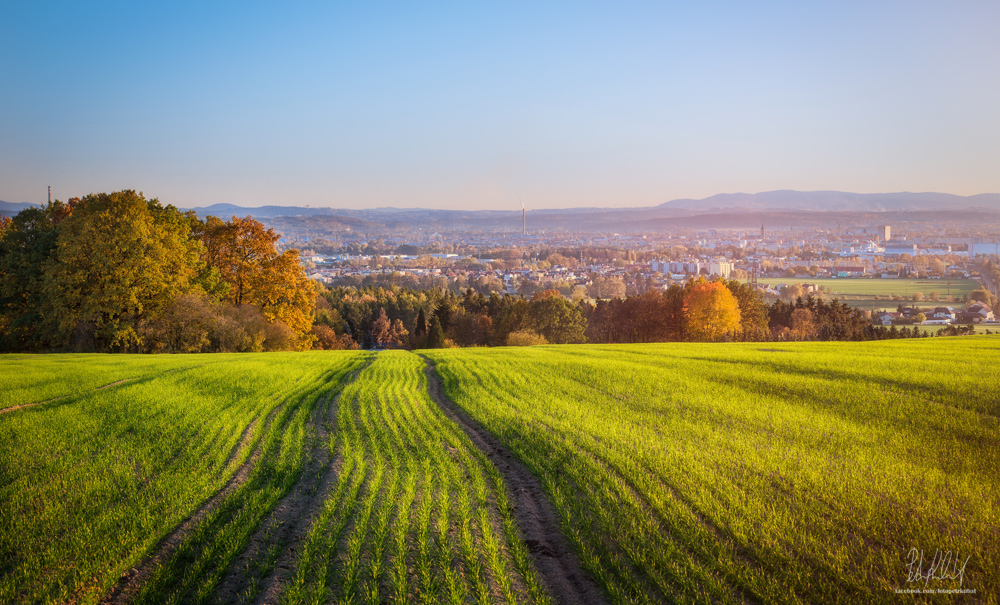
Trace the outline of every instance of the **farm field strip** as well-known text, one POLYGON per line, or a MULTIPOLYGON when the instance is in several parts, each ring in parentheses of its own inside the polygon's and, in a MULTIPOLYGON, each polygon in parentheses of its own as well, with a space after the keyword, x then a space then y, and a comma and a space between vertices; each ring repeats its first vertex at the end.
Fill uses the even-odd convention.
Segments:
POLYGON ((943 342, 782 344, 780 352, 757 351, 758 345, 682 345, 562 347, 424 352, 436 362, 450 396, 541 476, 584 563, 614 600, 764 602, 877 600, 906 585, 903 557, 911 547, 961 544, 972 556, 965 578, 975 577, 981 594, 995 594, 1000 536, 996 535, 1000 466, 996 360, 1000 340, 984 337, 943 342))
POLYGON ((42 406, 0 416, 0 560, 7 562, 0 578, 0 602, 70 601, 93 604, 109 592, 123 572, 135 565, 181 522, 225 485, 254 449, 278 442, 276 430, 299 405, 300 397, 363 361, 355 354, 241 356, 228 360, 225 373, 212 366, 184 368, 144 381, 74 397, 72 405, 42 406), (278 407, 283 410, 267 432, 254 430, 244 448, 238 447, 246 429, 256 421, 258 427, 278 407))
POLYGON ((493 478, 498 494, 504 497, 498 506, 501 510, 511 507, 518 526, 514 527, 514 519, 505 520, 505 529, 513 537, 519 532, 532 555, 534 565, 539 571, 548 593, 561 603, 606 603, 600 588, 581 566, 579 559, 566 537, 562 535, 557 514, 545 495, 541 481, 496 438, 446 397, 441 380, 429 359, 426 370, 431 396, 450 419, 461 427, 482 455, 481 459, 488 459, 498 472, 493 478))
POLYGON ((828 291, 823 293, 825 299, 836 299, 853 307, 871 310, 895 311, 899 304, 915 307, 927 312, 939 306, 963 306, 962 299, 981 286, 977 280, 969 279, 956 280, 903 278, 897 279, 865 278, 760 278, 759 283, 774 287, 782 284, 807 283, 817 286, 824 286, 828 291), (922 301, 913 301, 913 295, 918 292, 923 295, 922 301), (939 295, 940 301, 930 300, 935 291, 939 295))
POLYGON ((471 599, 478 603, 547 602, 546 597, 519 536, 495 469, 429 398, 422 360, 409 352, 381 352, 373 364, 346 388, 340 402, 335 444, 343 465, 337 481, 305 540, 293 579, 283 596, 284 603, 318 603, 334 601, 461 603, 471 599))
POLYGON ((0 355, 0 363, 4 368, 3 387, 0 391, 0 411, 17 406, 24 406, 50 402, 83 395, 87 392, 111 386, 122 382, 154 377, 166 371, 187 368, 208 363, 217 363, 225 360, 202 355, 194 356, 144 356, 140 359, 129 359, 127 363, 118 355, 0 355))
MULTIPOLYGON (((173 556, 178 547, 189 537, 206 516, 210 514, 245 481, 261 455, 260 447, 250 450, 249 443, 260 421, 255 420, 244 430, 239 442, 229 455, 230 464, 234 464, 236 460, 245 458, 239 454, 250 452, 243 462, 236 468, 225 485, 166 535, 138 564, 122 575, 111 591, 101 601, 102 605, 119 605, 133 602, 137 594, 157 569, 173 556)), ((266 431, 275 415, 281 407, 274 408, 263 423, 266 431)))
POLYGON ((245 481, 206 516, 166 562, 156 568, 147 582, 143 584, 133 602, 137 604, 206 603, 211 601, 230 567, 249 542, 254 531, 298 482, 306 462, 307 443, 316 428, 311 423, 322 400, 328 400, 341 381, 365 361, 365 354, 343 354, 341 363, 332 367, 327 362, 325 371, 296 382, 259 443, 260 457, 245 481))
POLYGON ((354 370, 338 387, 321 398, 313 409, 308 424, 310 431, 306 441, 304 467, 297 482, 256 528, 238 558, 239 564, 231 566, 216 591, 213 601, 218 603, 239 602, 276 602, 283 585, 289 581, 295 553, 300 549, 302 539, 317 515, 322 502, 329 496, 335 479, 341 469, 341 463, 332 447, 340 401, 346 385, 356 380, 359 375, 375 358, 368 355, 364 366, 354 370))
POLYGON ((965 295, 980 287, 980 282, 972 279, 930 279, 902 278, 894 279, 870 278, 759 278, 759 283, 774 287, 780 284, 807 283, 826 287, 834 295, 868 296, 896 294, 903 295, 911 295, 915 292, 921 292, 926 295, 937 290, 940 294, 965 295))
POLYGON ((986 596, 1000 593, 994 570, 1000 566, 1000 402, 999 337, 986 337, 859 343, 783 343, 618 345, 406 351, 138 357, 74 356, 36 358, 41 367, 73 368, 86 375, 86 359, 95 358, 95 375, 46 387, 38 377, 21 380, 22 398, 55 391, 66 401, 0 414, 0 602, 153 603, 375 603, 720 602, 873 602, 907 586, 903 560, 909 548, 956 548, 970 556, 964 582, 986 596))

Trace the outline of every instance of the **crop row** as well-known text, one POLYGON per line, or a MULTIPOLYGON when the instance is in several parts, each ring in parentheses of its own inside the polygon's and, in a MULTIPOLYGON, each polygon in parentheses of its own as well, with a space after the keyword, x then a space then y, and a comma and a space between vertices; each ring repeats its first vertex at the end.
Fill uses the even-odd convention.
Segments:
MULTIPOLYGON (((503 475, 468 436, 431 397, 424 359, 404 351, 213 356, 0 358, 0 365, 17 370, 9 405, 38 404, 0 415, 0 602, 74 602, 197 603, 499 603, 548 602, 551 598, 521 535, 503 475), (45 382, 44 372, 57 367, 80 374, 45 382)), ((909 588, 906 563, 909 550, 951 550, 968 559, 961 584, 990 600, 1000 589, 995 570, 1000 563, 1000 411, 997 337, 863 343, 575 346, 427 351, 450 398, 536 474, 578 559, 612 602, 869 602, 891 600, 896 590, 909 588)), ((956 588, 959 580, 937 580, 936 588, 956 588)))
POLYGON ((1000 471, 997 339, 903 343, 827 343, 783 345, 777 350, 754 345, 665 345, 430 351, 450 396, 526 462, 542 479, 583 562, 614 601, 819 602, 871 602, 891 598, 895 590, 909 588, 906 564, 909 549, 922 549, 929 560, 937 548, 970 555, 964 582, 984 594, 998 594, 1000 471))
POLYGON ((337 435, 330 445, 337 451, 341 466, 338 480, 307 537, 293 580, 283 598, 286 603, 363 602, 477 603, 546 601, 511 514, 501 476, 454 423, 448 420, 428 395, 423 360, 406 352, 385 352, 346 389, 340 403, 337 435))
MULTIPOLYGON (((190 364, 149 378, 98 391, 87 390, 62 400, 0 416, 0 561, 4 561, 0 581, 0 602, 96 602, 114 586, 122 572, 139 563, 164 537, 224 485, 259 447, 266 452, 255 476, 282 474, 283 485, 294 480, 296 441, 305 430, 302 416, 321 391, 363 361, 357 354, 312 355, 309 359, 299 356, 248 356, 227 360, 225 366, 190 364)), ((172 562, 162 572, 168 576, 178 565, 172 562)), ((189 540, 196 550, 205 540, 189 540)), ((213 519, 198 527, 206 532, 213 519)))

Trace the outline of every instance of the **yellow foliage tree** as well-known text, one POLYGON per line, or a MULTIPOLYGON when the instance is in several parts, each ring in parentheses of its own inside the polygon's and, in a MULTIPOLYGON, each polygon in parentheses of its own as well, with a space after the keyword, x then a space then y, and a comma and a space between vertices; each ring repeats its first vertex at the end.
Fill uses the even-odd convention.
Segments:
POLYGON ((739 330, 741 317, 738 302, 726 286, 721 282, 708 282, 701 278, 696 282, 690 284, 684 297, 684 328, 687 339, 694 341, 719 341, 727 334, 735 334, 739 330))
POLYGON ((69 344, 74 337, 80 342, 94 340, 82 346, 127 350, 143 341, 136 330, 141 323, 154 318, 178 296, 189 291, 200 267, 200 244, 189 236, 191 219, 171 206, 162 207, 157 199, 146 200, 141 193, 127 190, 108 194, 91 194, 79 201, 70 215, 62 221, 55 255, 48 262, 43 289, 46 299, 44 313, 57 328, 52 341, 58 345, 69 344))
POLYGON ((807 307, 793 310, 791 318, 792 320, 792 326, 791 335, 798 340, 807 340, 816 336, 818 329, 815 323, 813 314, 807 307))

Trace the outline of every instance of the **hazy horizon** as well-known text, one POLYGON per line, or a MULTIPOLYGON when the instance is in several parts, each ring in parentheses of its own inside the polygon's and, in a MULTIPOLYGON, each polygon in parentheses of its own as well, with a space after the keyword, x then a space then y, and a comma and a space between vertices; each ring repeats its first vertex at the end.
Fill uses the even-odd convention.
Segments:
POLYGON ((636 2, 626 5, 573 4, 480 6, 458 4, 331 6, 319 3, 144 6, 121 3, 54 7, 34 2, 5 8, 0 67, 5 87, 0 110, 0 200, 44 203, 48 184, 57 199, 131 187, 181 208, 228 204, 346 208, 519 209, 518 199, 534 209, 644 207, 678 199, 701 199, 727 191, 945 192, 965 196, 1000 190, 1000 116, 993 105, 1000 92, 1000 40, 993 33, 1000 6, 991 2, 845 3, 821 7, 786 4, 763 7, 724 2, 689 7, 636 2))
MULTIPOLYGON (((869 195, 884 196, 909 195, 918 196, 958 196, 947 192, 912 192, 908 191, 890 192, 853 192, 828 190, 824 191, 800 191, 783 189, 750 193, 746 192, 725 192, 714 194, 705 198, 676 198, 665 203, 699 201, 720 196, 754 196, 778 193, 790 193, 807 195, 814 194, 840 194, 865 196, 869 195)), ((427 206, 371 206, 359 208, 310 204, 307 206, 313 210, 323 209, 340 210, 415 210, 438 211, 461 210, 495 212, 516 212, 522 209, 515 199, 513 204, 503 207, 457 208, 438 208, 427 206)), ((582 210, 629 210, 653 208, 661 205, 629 206, 624 205, 600 206, 526 207, 527 212, 538 211, 582 210)), ((183 210, 199 208, 206 208, 216 205, 229 205, 249 209, 255 209, 267 207, 290 207, 303 208, 306 204, 243 204, 236 202, 214 202, 210 204, 188 205, 179 205, 161 198, 160 203, 171 204, 183 210)), ((968 198, 979 196, 1000 196, 1000 192, 983 192, 959 197, 968 198)), ((87 194, 77 194, 69 196, 53 196, 53 200, 65 201, 70 197, 78 197, 87 194)), ((6 200, 0 201, 10 203, 26 203, 6 200)), ((158 197, 141 192, 148 198, 158 197)), ((44 204, 44 200, 40 202, 27 202, 27 203, 44 204)), ((771 207, 772 210, 780 210, 780 207, 771 207)))

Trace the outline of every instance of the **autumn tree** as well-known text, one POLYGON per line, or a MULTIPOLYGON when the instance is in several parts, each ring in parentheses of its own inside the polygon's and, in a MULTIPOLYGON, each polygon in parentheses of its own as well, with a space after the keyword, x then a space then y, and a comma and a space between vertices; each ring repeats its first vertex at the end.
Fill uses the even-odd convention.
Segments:
POLYGON ((46 263, 44 312, 50 315, 55 327, 54 345, 66 345, 73 341, 90 343, 98 349, 114 348, 125 350, 142 343, 138 329, 143 322, 157 318, 161 311, 178 297, 194 288, 193 280, 199 273, 200 243, 190 237, 190 219, 171 206, 164 207, 155 199, 148 200, 139 192, 125 190, 108 194, 94 194, 84 197, 60 224, 56 250, 46 263))
POLYGON ((376 347, 381 347, 389 344, 392 337, 391 332, 392 325, 387 316, 384 308, 380 308, 379 315, 372 324, 372 338, 376 347))
POLYGON ((400 318, 390 322, 384 307, 380 308, 379 315, 372 324, 372 339, 375 347, 395 346, 402 345, 410 333, 404 326, 400 318))
POLYGON ((989 306, 993 306, 994 302, 994 298, 989 291, 984 288, 978 288, 969 293, 968 299, 971 301, 980 301, 989 306))
POLYGON ((707 282, 702 278, 690 284, 684 298, 684 329, 688 340, 699 341, 718 341, 728 334, 735 334, 740 328, 740 310, 737 300, 721 281, 707 282))
POLYGON ((305 346, 311 339, 310 333, 317 292, 313 282, 306 277, 299 261, 298 251, 293 249, 279 254, 274 246, 279 236, 251 217, 241 218, 235 217, 225 222, 215 217, 208 217, 201 231, 201 239, 204 245, 204 259, 208 265, 217 269, 221 277, 230 287, 224 299, 237 306, 251 304, 259 308, 269 322, 280 321, 292 328, 305 346))
POLYGON ((814 320, 814 316, 811 310, 807 308, 798 308, 793 311, 791 318, 792 322, 791 333, 792 337, 798 340, 807 340, 815 338, 818 328, 814 320))
POLYGON ((601 276, 595 276, 592 280, 591 285, 587 288, 589 293, 595 298, 620 298, 625 296, 626 292, 626 287, 621 278, 611 276, 607 277, 601 276))
POLYGON ((334 350, 342 348, 340 339, 334 330, 324 324, 316 323, 311 327, 311 332, 314 337, 312 348, 318 350, 334 350))

